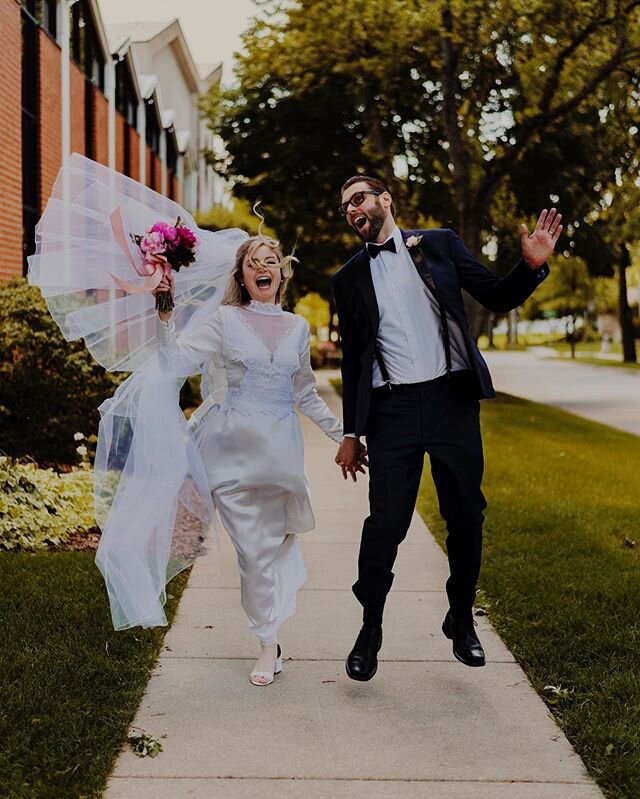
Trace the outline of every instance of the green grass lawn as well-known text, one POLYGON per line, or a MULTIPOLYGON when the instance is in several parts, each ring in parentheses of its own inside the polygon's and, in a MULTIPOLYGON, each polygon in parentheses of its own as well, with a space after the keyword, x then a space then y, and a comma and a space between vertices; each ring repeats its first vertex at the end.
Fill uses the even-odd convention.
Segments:
MULTIPOLYGON (((583 364, 620 367, 630 369, 640 369, 640 363, 626 363, 622 361, 622 345, 618 342, 611 342, 610 351, 608 358, 595 357, 601 350, 601 341, 588 341, 586 342, 577 342, 575 350, 576 355, 575 362, 583 364)), ((564 340, 555 340, 546 334, 534 334, 530 333, 518 335, 518 344, 513 347, 508 347, 506 334, 496 334, 494 338, 494 350, 525 350, 530 347, 543 346, 554 349, 559 357, 566 358, 570 357, 571 347, 569 343, 564 340)), ((483 335, 479 337, 478 343, 481 350, 488 350, 488 337, 483 335)))
MULTIPOLYGON (((576 352, 585 354, 592 353, 600 353, 603 344, 599 341, 578 341, 575 346, 576 352)), ((565 340, 560 340, 548 344, 559 352, 568 353, 572 352, 570 343, 565 340)), ((622 356, 622 343, 613 341, 609 345, 609 349, 612 356, 622 356)))
POLYGON ((549 356, 548 360, 559 360, 560 357, 564 360, 575 363, 600 366, 615 367, 634 370, 640 369, 640 362, 625 362, 618 359, 616 360, 592 357, 586 354, 577 354, 575 358, 571 359, 565 355, 562 356, 549 356))
MULTIPOLYGON (((64 799, 99 796, 133 718, 164 637, 165 628, 113 632, 103 580, 93 562, 93 554, 82 552, 44 552, 36 554, 8 553, 0 554, 0 741, 0 796, 15 799, 64 799)), ((170 582, 167 610, 171 621, 186 580, 185 572, 170 582)))
MULTIPOLYGON (((640 439, 546 406, 503 395, 481 405, 486 462, 484 489, 489 505, 486 515, 484 553, 479 603, 486 607, 491 621, 520 663, 608 797, 639 799, 640 791, 640 439)), ((426 468, 417 507, 442 544, 444 531, 428 469, 426 468)))
MULTIPOLYGON (((525 349, 530 346, 554 346, 558 343, 562 343, 563 334, 535 333, 518 333, 518 344, 512 349, 525 349)), ((494 349, 503 350, 509 349, 507 335, 504 333, 494 333, 493 339, 494 349)), ((489 340, 487 335, 480 335, 478 339, 478 345, 481 350, 487 349, 489 340)))
MULTIPOLYGON (((575 362, 592 365, 600 365, 613 366, 631 369, 640 369, 640 362, 633 363, 622 361, 622 344, 618 342, 612 342, 610 345, 610 352, 607 358, 596 357, 597 354, 601 352, 601 342, 578 342, 576 345, 575 356, 575 362)), ((560 357, 569 358, 571 353, 571 349, 570 344, 565 341, 550 344, 554 348, 560 357)))

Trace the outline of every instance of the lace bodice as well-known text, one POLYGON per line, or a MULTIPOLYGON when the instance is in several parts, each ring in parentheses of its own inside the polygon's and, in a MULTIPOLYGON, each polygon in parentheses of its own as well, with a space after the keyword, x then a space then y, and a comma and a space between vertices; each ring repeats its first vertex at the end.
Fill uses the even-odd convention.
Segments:
POLYGON ((187 336, 175 336, 171 323, 159 322, 159 337, 160 355, 170 368, 183 368, 185 364, 193 364, 194 371, 203 371, 204 394, 209 395, 195 417, 196 422, 212 404, 218 404, 224 409, 233 409, 247 416, 263 412, 282 419, 291 414, 296 406, 338 442, 342 437, 342 426, 317 393, 309 358, 309 327, 303 318, 282 310, 281 306, 254 302, 244 307, 222 306, 202 325, 187 336))
MULTIPOLYGON (((301 339, 305 331, 301 318, 284 312, 267 314, 250 306, 247 310, 240 308, 226 308, 224 327, 224 349, 227 361, 228 390, 222 407, 232 407, 246 415, 258 412, 268 413, 283 418, 294 410, 294 376, 300 367, 301 339)), ((280 306, 265 306, 275 308, 280 306)))

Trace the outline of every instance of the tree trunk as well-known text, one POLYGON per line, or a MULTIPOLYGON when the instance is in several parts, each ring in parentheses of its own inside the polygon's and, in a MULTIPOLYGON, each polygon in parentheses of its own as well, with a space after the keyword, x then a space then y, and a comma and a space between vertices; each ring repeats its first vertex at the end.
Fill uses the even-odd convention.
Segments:
MULTIPOLYGON (((454 166, 453 175, 453 191, 458 219, 458 233, 468 249, 479 258, 481 248, 480 221, 483 214, 474 212, 472 201, 471 174, 470 166, 471 160, 466 139, 458 124, 459 114, 459 89, 460 53, 458 49, 458 41, 454 32, 454 17, 449 3, 442 8, 442 31, 440 39, 441 64, 440 77, 442 85, 443 103, 442 117, 445 131, 450 148, 449 155, 454 166)), ((475 342, 487 326, 488 312, 465 292, 464 303, 469 322, 470 334, 475 342)))
MULTIPOLYGON (((465 245, 478 260, 482 260, 480 227, 476 220, 467 216, 465 208, 458 208, 460 225, 459 234, 465 245)), ((469 295, 465 291, 464 296, 465 308, 469 322, 470 334, 474 341, 487 329, 489 312, 469 295)))
POLYGON ((508 348, 516 347, 518 343, 517 330, 518 314, 517 309, 513 309, 507 314, 508 335, 507 333, 508 343, 508 348))
POLYGON ((329 314, 329 340, 335 343, 333 338, 335 338, 334 333, 339 336, 339 331, 337 321, 337 309, 335 305, 335 299, 334 301, 333 293, 329 298, 330 313, 329 314))
POLYGON ((567 337, 569 338, 571 351, 571 358, 575 359, 576 342, 575 339, 575 331, 576 327, 575 322, 575 316, 571 315, 570 323, 571 327, 570 334, 567 327, 567 337))
POLYGON ((488 349, 495 350, 494 333, 494 328, 496 319, 496 315, 492 313, 488 314, 487 325, 488 349))
POLYGON ((621 329, 623 354, 623 358, 624 362, 635 363, 637 359, 636 350, 634 325, 631 310, 628 301, 627 292, 626 269, 629 263, 629 256, 625 247, 622 258, 618 265, 619 291, 619 321, 621 329))

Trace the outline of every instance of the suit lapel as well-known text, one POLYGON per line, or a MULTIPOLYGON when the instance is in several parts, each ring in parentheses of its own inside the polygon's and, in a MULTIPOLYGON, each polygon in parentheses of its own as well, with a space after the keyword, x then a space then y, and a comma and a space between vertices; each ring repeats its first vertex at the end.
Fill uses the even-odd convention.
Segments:
MULTIPOLYGON (((371 262, 365 247, 360 253, 357 261, 354 265, 355 269, 355 279, 366 306, 372 325, 373 330, 377 333, 379 326, 379 311, 371 274, 371 262)), ((439 303, 442 302, 429 265, 424 252, 424 245, 422 240, 414 246, 407 248, 420 277, 439 303)), ((422 235, 411 232, 400 230, 406 246, 407 240, 413 237, 420 239, 422 235)))
MULTIPOLYGON (((420 277, 427 287, 433 293, 437 295, 436 286, 424 253, 422 242, 418 241, 414 246, 407 248, 420 277)), ((403 230, 401 231, 405 246, 408 239, 415 238, 419 240, 423 237, 403 230)))
MULTIPOLYGON (((445 309, 448 313, 459 320, 459 314, 451 307, 450 303, 444 301, 442 297, 442 293, 439 289, 434 279, 432 270, 429 264, 424 251, 424 242, 419 241, 415 246, 408 248, 408 250, 420 277, 435 298, 441 309, 445 309)), ((405 242, 413 236, 419 239, 423 237, 419 234, 404 231, 401 231, 405 242)))
POLYGON ((372 324, 373 330, 377 332, 379 325, 379 311, 376 297, 371 274, 370 260, 365 248, 363 248, 355 265, 355 276, 357 284, 364 301, 372 324))

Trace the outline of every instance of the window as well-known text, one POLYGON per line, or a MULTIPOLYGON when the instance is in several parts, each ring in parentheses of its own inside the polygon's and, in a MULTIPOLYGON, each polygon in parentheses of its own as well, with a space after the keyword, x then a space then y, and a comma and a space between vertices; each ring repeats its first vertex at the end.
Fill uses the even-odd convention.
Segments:
POLYGON ((96 155, 96 130, 94 84, 87 78, 85 81, 85 95, 84 100, 85 112, 84 116, 85 122, 85 154, 88 158, 95 159, 96 155))
POLYGON ((148 100, 145 107, 146 115, 146 139, 153 153, 159 155, 160 130, 156 114, 155 104, 153 100, 148 100))
POLYGON ((23 274, 27 272, 27 257, 35 251, 35 228, 39 215, 38 133, 39 129, 38 76, 39 53, 38 38, 38 24, 32 10, 25 4, 22 11, 21 20, 22 78, 21 84, 22 130, 22 182, 23 230, 23 274))
POLYGON ((115 102, 117 111, 121 114, 125 121, 124 130, 124 174, 131 177, 132 163, 132 143, 131 130, 137 128, 138 101, 129 66, 124 58, 116 63, 115 70, 115 102))
POLYGON ((116 108, 122 115, 129 126, 133 128, 137 128, 137 115, 138 103, 133 83, 126 60, 122 60, 116 63, 116 83, 115 96, 116 108))
POLYGON ((92 17, 85 0, 80 0, 72 6, 70 11, 71 49, 72 58, 80 67, 87 78, 102 91, 104 91, 104 69, 105 61, 92 17))
POLYGON ((44 29, 49 32, 51 36, 55 39, 57 38, 57 5, 56 0, 42 0, 41 4, 42 10, 42 19, 41 24, 44 29))
POLYGON ((170 173, 175 175, 177 172, 177 162, 178 154, 175 142, 175 133, 173 127, 166 131, 166 138, 167 144, 166 148, 167 152, 166 158, 167 162, 167 167, 170 173))
POLYGON ((57 34, 57 4, 56 0, 20 0, 24 11, 30 16, 35 23, 43 28, 55 39, 57 34))

